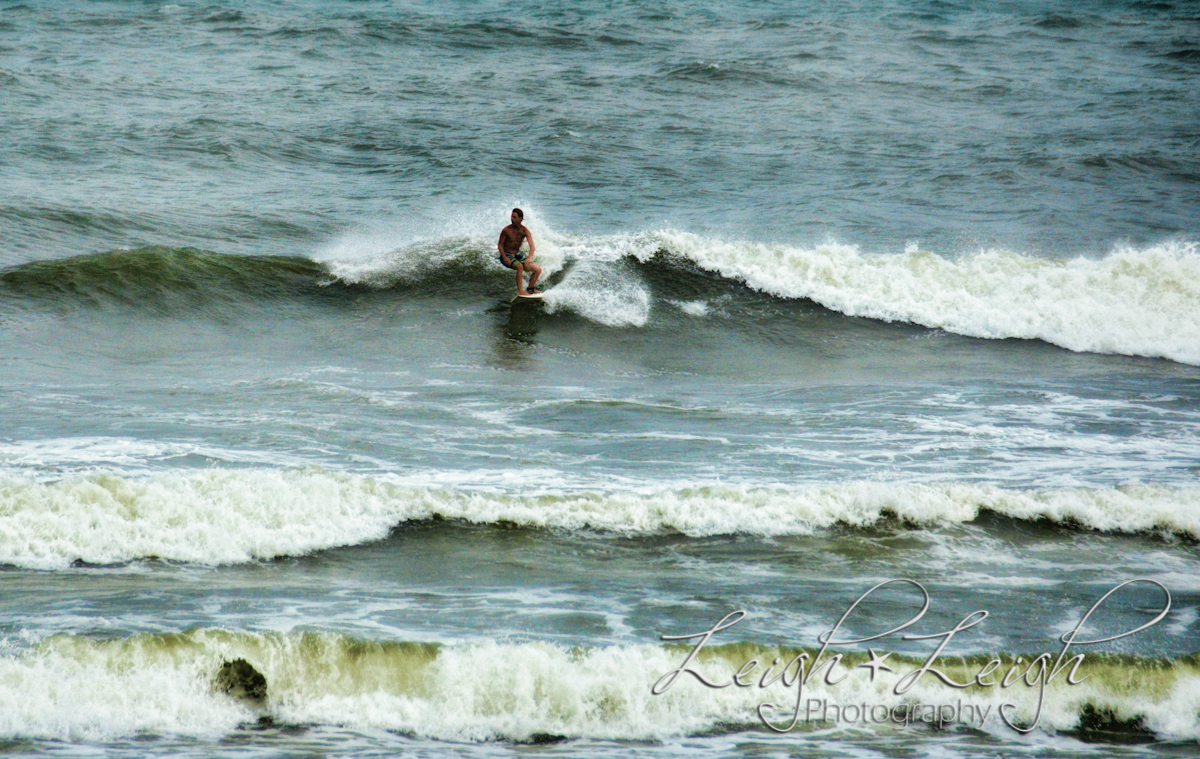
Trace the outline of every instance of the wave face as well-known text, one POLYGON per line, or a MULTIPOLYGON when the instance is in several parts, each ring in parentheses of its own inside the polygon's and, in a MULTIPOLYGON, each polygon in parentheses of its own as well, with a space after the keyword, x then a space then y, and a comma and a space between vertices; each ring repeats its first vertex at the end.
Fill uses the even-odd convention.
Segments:
MULTIPOLYGON (((223 660, 245 658, 268 679, 266 713, 285 724, 330 725, 382 729, 450 741, 535 740, 540 736, 634 740, 663 740, 732 727, 751 728, 758 724, 755 709, 761 702, 794 703, 797 690, 783 686, 710 689, 684 677, 659 697, 650 693, 655 680, 681 665, 687 650, 651 645, 572 648, 540 643, 473 642, 448 645, 360 640, 332 633, 236 633, 204 628, 180 634, 145 634, 105 641, 70 634, 50 637, 31 650, 0 656, 0 736, 98 741, 148 732, 216 738, 259 716, 260 710, 214 692, 210 681, 223 660)), ((1171 659, 1087 656, 1078 674, 1087 678, 1081 685, 1065 686, 1062 676, 1048 685, 1040 726, 1059 731, 1076 729, 1089 712, 1107 714, 1114 723, 1132 723, 1164 740, 1200 738, 1200 663, 1195 655, 1171 659)), ((1027 687, 951 690, 927 675, 903 697, 892 694, 887 674, 874 683, 856 666, 868 657, 851 653, 844 662, 846 679, 831 686, 814 677, 804 697, 840 704, 868 703, 894 709, 907 704, 967 704, 988 716, 973 726, 999 737, 1017 737, 996 715, 1001 703, 1014 704, 1010 717, 1028 724, 1036 711, 1037 689, 1027 687)), ((715 682, 727 681, 746 661, 790 660, 803 650, 742 643, 704 648, 694 667, 715 682)), ((969 680, 991 657, 949 658, 942 671, 960 681, 969 680)), ((820 726, 894 732, 901 724, 863 721, 820 726)), ((921 659, 892 655, 895 679, 920 667, 921 659)), ((1008 669, 1016 655, 1002 653, 999 658, 1008 669)), ((816 725, 799 725, 801 734, 816 725)), ((909 729, 922 726, 916 717, 909 729)))
POLYGON ((101 475, 44 483, 8 479, 0 484, 0 563, 39 569, 62 569, 79 560, 92 564, 112 564, 150 557, 204 564, 235 564, 380 540, 401 523, 437 518, 555 530, 599 529, 629 536, 677 533, 695 537, 739 534, 761 536, 807 535, 841 525, 863 529, 892 519, 918 526, 964 524, 988 512, 1027 522, 1041 521, 1112 533, 1160 532, 1200 537, 1200 491, 1147 485, 1112 488, 1062 488, 1015 490, 985 485, 864 482, 794 490, 706 487, 650 493, 587 493, 529 496, 395 484, 382 479, 313 470, 223 470, 129 478, 101 475))
MULTIPOLYGON (((1200 365, 1200 254, 1195 243, 1167 243, 1140 249, 1118 249, 1104 257, 1058 260, 991 249, 951 259, 914 248, 896 254, 869 254, 833 243, 807 248, 778 244, 727 242, 671 230, 611 236, 579 237, 535 227, 549 289, 545 301, 548 313, 573 313, 599 325, 621 328, 653 328, 656 312, 678 312, 692 318, 731 319, 735 329, 751 329, 756 296, 812 302, 841 315, 924 326, 971 337, 1037 339, 1074 351, 1164 358, 1200 365)), ((335 303, 367 290, 413 297, 437 296, 468 300, 504 297, 511 287, 509 276, 492 258, 489 239, 474 233, 418 242, 367 255, 333 256, 322 262, 302 258, 226 256, 187 249, 151 248, 21 265, 0 273, 0 288, 21 299, 54 304, 116 305, 162 313, 256 308, 264 302, 314 299, 335 303)))
POLYGON ((116 251, 56 260, 31 262, 0 272, 0 287, 10 296, 61 307, 80 306, 100 307, 117 305, 169 314, 222 306, 251 304, 263 298, 274 300, 293 298, 316 291, 324 269, 319 265, 305 258, 270 256, 232 256, 185 248, 148 247, 129 251, 116 251))

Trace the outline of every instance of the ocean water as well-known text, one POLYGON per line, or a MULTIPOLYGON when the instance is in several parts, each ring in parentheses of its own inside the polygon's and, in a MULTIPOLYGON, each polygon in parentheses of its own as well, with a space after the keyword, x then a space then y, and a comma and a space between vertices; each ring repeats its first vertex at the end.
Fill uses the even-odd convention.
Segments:
POLYGON ((1191 2, 488 3, 254 2, 0 2, 0 754, 48 756, 789 757, 1193 757, 1200 732, 1200 13, 1191 2), (523 208, 548 285, 543 304, 512 304, 513 275, 497 263, 494 244, 514 205, 523 208), (265 699, 237 699, 213 684, 223 664, 241 658, 266 677, 265 699))

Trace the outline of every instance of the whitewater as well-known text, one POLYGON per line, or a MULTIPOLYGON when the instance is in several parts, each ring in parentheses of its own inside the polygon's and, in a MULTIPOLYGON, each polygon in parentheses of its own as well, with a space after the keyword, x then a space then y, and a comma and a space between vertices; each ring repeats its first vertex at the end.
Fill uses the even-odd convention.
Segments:
POLYGON ((1055 0, 955 7, 941 2, 536 4, 118 3, 5 5, 0 19, 0 581, 0 741, 9 752, 52 757, 527 756, 622 759, 773 755, 1108 758, 1193 756, 1200 734, 1200 281, 1195 14, 1186 2, 1076 6, 1055 0), (906 694, 898 679, 925 663, 961 681, 992 665, 997 677, 1060 649, 1092 608, 1078 635, 1082 681, 1051 680, 1039 711, 1036 687, 951 686, 930 671, 906 694), (838 676, 805 686, 823 714, 778 734, 760 719, 761 706, 781 724, 799 691, 782 681, 754 688, 775 659, 811 658, 853 605, 830 650, 838 676), (513 274, 496 260, 497 236, 522 207, 548 287, 541 304, 513 304, 513 274), (741 613, 737 626, 714 635, 694 663, 719 689, 686 673, 667 690, 654 687, 686 658, 691 637, 741 613), (262 700, 221 685, 236 659, 265 678, 262 700), (952 720, 911 718, 931 706, 954 708, 952 720), (872 639, 920 612, 911 628, 872 639))
POLYGON ((534 495, 442 488, 421 488, 375 478, 306 469, 163 474, 140 478, 97 475, 47 483, 0 481, 0 562, 42 570, 67 568, 76 561, 105 566, 152 557, 205 564, 227 564, 294 556, 382 539, 403 522, 437 519, 570 531, 593 529, 630 536, 676 532, 695 537, 735 534, 763 536, 807 535, 836 526, 864 528, 894 519, 914 527, 970 523, 986 511, 1019 520, 1071 525, 1078 529, 1123 533, 1162 533, 1195 539, 1200 536, 1200 489, 1151 486, 1015 490, 983 485, 864 482, 791 490, 710 486, 654 493, 625 492, 543 493, 534 495))

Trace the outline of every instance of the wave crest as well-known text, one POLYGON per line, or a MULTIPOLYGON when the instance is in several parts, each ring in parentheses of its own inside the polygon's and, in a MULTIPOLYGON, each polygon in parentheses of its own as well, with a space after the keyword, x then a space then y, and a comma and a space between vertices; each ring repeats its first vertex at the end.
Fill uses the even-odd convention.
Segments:
POLYGON ((1196 243, 1168 243, 1143 249, 1121 248, 1102 258, 1059 260, 992 250, 952 259, 911 248, 900 254, 883 255, 863 254, 853 247, 831 243, 810 248, 753 243, 720 243, 688 233, 662 232, 662 248, 709 271, 740 280, 755 289, 783 298, 807 298, 844 315, 913 323, 974 337, 1039 339, 1071 350, 1165 358, 1200 365, 1200 252, 1196 243))
POLYGON ((40 569, 63 569, 76 560, 97 564, 119 563, 149 557, 205 564, 232 564, 377 541, 402 522, 441 518, 484 524, 510 523, 526 527, 569 530, 596 529, 631 535, 677 532, 692 536, 743 534, 762 536, 804 535, 839 525, 866 528, 891 519, 926 527, 969 522, 985 511, 1032 522, 1043 520, 1086 529, 1130 533, 1159 530, 1186 536, 1200 536, 1200 491, 1147 485, 1101 488, 1007 489, 988 485, 863 482, 791 490, 723 487, 704 487, 651 493, 597 492, 530 496, 395 484, 381 479, 308 469, 304 470, 215 470, 132 477, 97 475, 48 483, 14 480, 0 481, 0 563, 40 569))
MULTIPOLYGON (((388 730, 449 741, 537 740, 537 736, 660 741, 722 728, 761 729, 755 711, 762 700, 785 704, 796 699, 794 686, 708 688, 683 677, 659 697, 651 694, 656 679, 682 665, 686 648, 644 644, 571 648, 545 643, 470 642, 448 645, 354 639, 334 633, 246 633, 204 628, 177 634, 142 634, 108 641, 72 635, 50 637, 31 651, 0 657, 0 736, 107 740, 143 731, 218 737, 259 716, 252 708, 214 692, 209 684, 221 661, 242 657, 266 675, 269 713, 286 724, 346 726, 388 730)), ((1195 707, 1200 688, 1197 656, 1163 659, 1089 654, 1079 670, 1087 678, 1079 686, 1066 686, 1063 675, 1049 683, 1041 716, 1043 730, 1073 730, 1098 713, 1169 739, 1195 739, 1200 733, 1195 707)), ((830 686, 819 677, 805 685, 805 697, 840 704, 870 703, 891 709, 910 704, 966 703, 977 718, 961 720, 1002 739, 1019 740, 996 716, 1000 704, 1014 704, 1017 719, 1028 722, 1037 709, 1037 687, 950 689, 927 675, 905 696, 896 696, 861 669, 865 653, 849 653, 837 670, 842 679, 830 686)), ((706 646, 692 666, 715 682, 728 681, 747 661, 788 661, 802 651, 814 657, 818 651, 742 643, 706 646)), ((969 681, 991 656, 940 658, 938 668, 957 681, 969 681)), ((894 734, 897 723, 863 719, 831 725, 836 730, 874 729, 894 734)), ((893 655, 888 662, 898 673, 915 671, 924 659, 893 655)), ((1016 655, 1000 653, 1003 673, 1016 655)))

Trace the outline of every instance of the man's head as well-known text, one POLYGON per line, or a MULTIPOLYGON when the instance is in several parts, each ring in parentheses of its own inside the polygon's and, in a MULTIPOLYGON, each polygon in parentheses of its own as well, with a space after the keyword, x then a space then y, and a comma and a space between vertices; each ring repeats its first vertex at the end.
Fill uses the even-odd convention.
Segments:
POLYGON ((523 211, 519 208, 513 208, 511 215, 511 222, 515 225, 520 224, 523 220, 524 216, 523 211))

